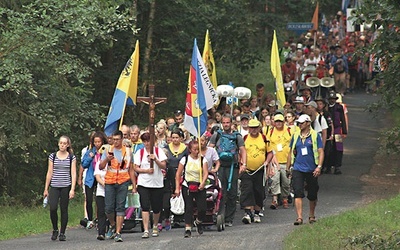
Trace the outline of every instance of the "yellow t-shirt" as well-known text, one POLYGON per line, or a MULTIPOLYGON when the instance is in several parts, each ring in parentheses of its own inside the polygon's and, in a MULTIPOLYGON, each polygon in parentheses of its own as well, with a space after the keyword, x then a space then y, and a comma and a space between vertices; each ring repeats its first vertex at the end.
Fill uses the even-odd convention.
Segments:
POLYGON ((269 132, 267 136, 267 140, 269 141, 268 146, 268 151, 270 151, 274 150, 276 158, 277 158, 278 162, 282 164, 287 162, 288 154, 290 153, 290 149, 289 146, 292 135, 292 131, 288 132, 288 128, 285 124, 283 130, 279 131, 278 129, 274 128, 271 136, 271 132, 269 132))
POLYGON ((252 138, 249 133, 245 141, 245 147, 247 154, 247 169, 251 171, 255 171, 256 170, 264 163, 266 159, 265 156, 267 151, 267 147, 262 135, 260 133, 257 138, 252 138))

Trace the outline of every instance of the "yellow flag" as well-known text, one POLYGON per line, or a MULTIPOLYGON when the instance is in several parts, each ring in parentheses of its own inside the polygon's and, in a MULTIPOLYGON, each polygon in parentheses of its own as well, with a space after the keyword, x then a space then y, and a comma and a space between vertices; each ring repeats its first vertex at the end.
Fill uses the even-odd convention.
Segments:
POLYGON ((285 104, 286 103, 284 90, 283 83, 281 68, 277 39, 276 35, 276 31, 274 30, 273 40, 272 44, 271 55, 271 64, 270 62, 271 67, 271 71, 275 79, 275 86, 276 96, 278 103, 278 108, 281 109, 285 104))
POLYGON ((209 38, 209 31, 207 30, 206 34, 205 41, 202 58, 207 69, 208 75, 213 85, 214 89, 216 89, 218 84, 217 85, 217 80, 215 63, 212 50, 211 42, 209 38))

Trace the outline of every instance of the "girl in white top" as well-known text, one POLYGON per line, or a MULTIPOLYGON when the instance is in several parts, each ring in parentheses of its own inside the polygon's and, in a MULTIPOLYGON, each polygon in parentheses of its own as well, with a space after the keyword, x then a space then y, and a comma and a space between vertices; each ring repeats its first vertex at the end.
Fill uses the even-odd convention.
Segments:
POLYGON ((98 222, 97 229, 98 227, 98 235, 97 239, 100 240, 104 240, 105 238, 106 228, 106 224, 105 203, 105 181, 104 181, 106 173, 107 173, 107 169, 105 168, 102 170, 99 169, 100 160, 96 164, 94 174, 95 177, 97 182, 96 195, 97 214, 98 222))
POLYGON ((209 138, 203 135, 200 140, 201 146, 201 155, 207 160, 208 166, 208 171, 212 173, 217 173, 219 169, 220 165, 219 156, 215 148, 210 147, 206 146, 208 145, 209 138), (214 165, 215 163, 215 167, 214 165))
POLYGON ((159 232, 157 227, 162 207, 163 193, 163 175, 161 169, 166 169, 166 162, 167 158, 163 150, 156 147, 153 148, 153 154, 150 153, 150 134, 147 132, 140 136, 145 148, 138 150, 134 156, 134 171, 138 174, 137 181, 137 190, 140 196, 140 201, 142 212, 142 217, 144 232, 141 238, 149 238, 149 229, 150 207, 153 212, 153 225, 152 236, 157 238, 159 232), (150 161, 153 160, 153 168, 151 168, 150 161))

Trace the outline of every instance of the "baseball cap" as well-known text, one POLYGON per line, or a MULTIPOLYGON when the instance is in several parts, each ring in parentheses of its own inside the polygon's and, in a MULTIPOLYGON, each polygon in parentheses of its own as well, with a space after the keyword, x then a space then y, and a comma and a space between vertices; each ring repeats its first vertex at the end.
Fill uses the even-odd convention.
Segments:
POLYGON ((338 99, 336 95, 336 92, 332 91, 330 91, 329 94, 328 99, 338 99))
POLYGON ((281 114, 276 114, 274 117, 274 121, 282 121, 283 123, 284 119, 284 116, 281 114))
POLYGON ((250 117, 248 114, 242 114, 240 117, 241 121, 243 119, 248 119, 249 121, 250 117))
POLYGON ((260 126, 260 122, 256 119, 251 119, 249 122, 248 127, 254 127, 252 128, 256 127, 259 127, 260 126))
POLYGON ((316 102, 315 101, 311 101, 306 104, 304 105, 309 106, 311 106, 315 108, 317 108, 318 107, 316 102))
POLYGON ((303 97, 299 96, 298 95, 294 101, 294 103, 304 103, 304 101, 303 97))
POLYGON ((311 118, 306 114, 302 114, 296 121, 298 123, 311 122, 311 118))

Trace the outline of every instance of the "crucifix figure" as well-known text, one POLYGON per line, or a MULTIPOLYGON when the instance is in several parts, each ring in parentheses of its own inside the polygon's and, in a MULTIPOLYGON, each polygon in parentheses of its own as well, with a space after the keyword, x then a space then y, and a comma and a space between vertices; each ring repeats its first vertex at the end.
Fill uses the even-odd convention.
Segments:
MULTIPOLYGON (((154 129, 155 117, 155 106, 158 104, 167 102, 167 98, 155 97, 154 96, 155 90, 155 86, 151 83, 149 86, 149 97, 137 97, 137 101, 144 103, 148 105, 149 105, 149 123, 150 143, 150 154, 153 154, 155 141, 155 133, 154 129)), ((154 166, 154 162, 152 159, 150 162, 150 167, 153 168, 154 166)))

